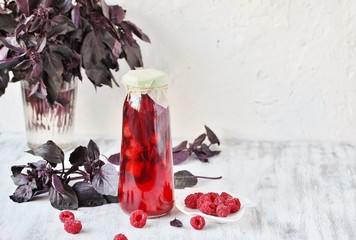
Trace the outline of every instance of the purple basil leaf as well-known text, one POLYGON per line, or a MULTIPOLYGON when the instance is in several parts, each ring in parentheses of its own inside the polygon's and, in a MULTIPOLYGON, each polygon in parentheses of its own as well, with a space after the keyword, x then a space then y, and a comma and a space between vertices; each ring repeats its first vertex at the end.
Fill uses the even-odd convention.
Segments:
POLYGON ((126 12, 121 6, 116 5, 114 6, 110 6, 110 21, 114 24, 118 25, 119 24, 124 20, 126 12))
POLYGON ((62 163, 64 160, 64 155, 63 151, 52 141, 50 140, 46 143, 32 150, 26 151, 29 153, 33 155, 42 157, 45 160, 51 163, 58 164, 58 163, 62 163))
POLYGON ((49 38, 56 37, 59 35, 63 35, 73 31, 76 30, 76 26, 74 24, 70 19, 63 15, 57 15, 51 19, 51 27, 49 27, 47 31, 48 37, 49 38))
POLYGON ((183 225, 181 221, 175 218, 174 220, 170 221, 170 225, 174 227, 183 227, 183 225))
POLYGON ((69 161, 72 165, 81 166, 86 162, 88 161, 88 149, 86 147, 80 146, 79 146, 70 154, 69 161))
POLYGON ((0 70, 0 96, 4 94, 5 92, 5 88, 6 90, 9 80, 9 75, 7 71, 6 70, 4 71, 5 70, 0 70))
POLYGON ((100 171, 95 174, 92 180, 92 184, 95 190, 101 194, 105 195, 109 195, 116 196, 118 193, 118 173, 113 165, 109 164, 104 164, 100 169, 100 171))
POLYGON ((63 81, 62 76, 64 69, 59 55, 57 54, 50 54, 48 53, 43 56, 44 57, 43 62, 43 68, 46 72, 48 77, 44 79, 44 84, 46 85, 47 91, 47 99, 50 104, 53 105, 56 100, 57 100, 59 92, 62 86, 63 81))
MULTIPOLYGON (((48 3, 48 6, 54 5, 54 7, 58 9, 59 13, 65 14, 69 12, 72 8, 73 4, 72 5, 72 0, 62 0, 60 1, 56 1, 55 4, 52 4, 52 2, 48 3)), ((52 0, 48 0, 50 1, 52 0)))
POLYGON ((87 146, 89 158, 90 160, 94 160, 99 159, 100 153, 99 147, 97 145, 93 140, 90 140, 88 144, 88 148, 87 146))
POLYGON ((124 24, 127 24, 128 28, 138 37, 142 40, 146 42, 150 43, 150 40, 148 36, 144 33, 143 32, 140 28, 133 23, 129 21, 125 21, 124 24))
POLYGON ((28 165, 14 165, 16 166, 12 166, 11 169, 12 175, 16 177, 17 175, 21 174, 22 170, 28 165))
POLYGON ((49 199, 52 206, 57 209, 62 210, 66 210, 66 209, 70 210, 74 210, 78 208, 79 207, 78 200, 76 194, 72 188, 68 185, 63 183, 64 193, 58 192, 55 188, 51 187, 50 186, 49 193, 49 199))
POLYGON ((214 151, 210 150, 210 149, 204 142, 201 146, 201 151, 200 149, 201 153, 202 153, 206 156, 208 157, 212 157, 220 153, 220 151, 214 151))
MULTIPOLYGON (((39 77, 43 70, 43 62, 40 60, 34 64, 32 68, 32 70, 30 76, 31 77, 35 78, 39 77)), ((37 83, 39 83, 38 81, 37 83)))
POLYGON ((104 196, 98 193, 89 182, 78 182, 73 185, 73 189, 75 192, 78 198, 79 207, 91 207, 100 206, 107 203, 107 201, 104 197, 104 196))
POLYGON ((21 187, 20 185, 10 197, 14 202, 16 202, 20 203, 29 201, 33 197, 33 193, 32 188, 28 185, 22 185, 21 187))
POLYGON ((38 44, 36 49, 37 53, 41 53, 46 46, 47 44, 47 40, 46 36, 40 40, 38 44))
POLYGON ((178 152, 185 150, 187 150, 187 144, 188 142, 186 141, 181 142, 179 145, 176 146, 172 149, 173 153, 178 152))
POLYGON ((174 174, 174 184, 176 189, 182 189, 195 186, 198 182, 198 178, 188 171, 186 170, 182 170, 175 173, 174 174))
POLYGON ((133 69, 140 67, 143 67, 143 64, 141 51, 139 46, 136 42, 130 43, 124 37, 124 42, 123 49, 125 56, 126 61, 132 70, 133 69))
POLYGON ((22 52, 23 50, 20 44, 17 42, 16 37, 0 37, 0 42, 6 47, 17 52, 22 52))
POLYGON ((26 59, 24 60, 15 66, 13 69, 18 70, 24 70, 28 69, 31 65, 31 63, 32 65, 31 60, 26 59))
POLYGON ((193 149, 199 147, 204 141, 206 137, 206 134, 204 133, 199 136, 199 137, 195 139, 192 145, 192 147, 193 149))
POLYGON ((104 196, 108 203, 118 203, 118 196, 104 195, 104 196))
POLYGON ((102 10, 103 15, 107 18, 110 19, 110 14, 108 5, 106 4, 105 0, 100 0, 100 3, 102 10))
POLYGON ((26 17, 30 15, 39 2, 39 0, 15 0, 16 3, 21 13, 25 14, 26 17))
POLYGON ((206 132, 209 140, 211 143, 212 144, 216 144, 220 145, 220 142, 217 136, 216 135, 210 128, 205 125, 206 132))
POLYGON ((27 185, 28 183, 27 175, 23 174, 19 174, 15 176, 13 174, 11 177, 15 185, 19 186, 23 185, 27 185))
POLYGON ((25 54, 25 53, 23 54, 9 58, 4 59, 0 60, 0 70, 5 69, 9 69, 15 66, 21 62, 22 61, 25 54))
MULTIPOLYGON (((39 17, 36 17, 31 24, 30 29, 29 27, 28 32, 34 32, 39 29, 40 25, 43 24, 43 19, 39 17)), ((24 30, 26 30, 26 26, 25 24, 21 25, 24 27, 18 30, 26 31, 24 30)))
POLYGON ((4 46, 0 46, 0 60, 2 60, 6 59, 9 51, 9 48, 8 48, 4 46))
POLYGON ((60 178, 55 174, 53 174, 52 177, 52 187, 57 191, 62 194, 65 194, 65 191, 64 186, 60 178))
POLYGON ((108 160, 111 164, 118 165, 120 164, 120 153, 118 153, 111 155, 108 159, 108 160))
POLYGON ((12 33, 14 32, 17 25, 17 23, 13 16, 9 14, 0 14, 0 30, 3 30, 7 32, 12 33))
POLYGON ((72 8, 71 15, 71 19, 74 24, 76 27, 77 28, 79 27, 80 19, 80 3, 76 2, 78 3, 72 8))
POLYGON ((173 155, 173 161, 174 165, 180 164, 181 163, 187 160, 190 155, 191 154, 187 151, 182 151, 180 152, 174 152, 173 155))

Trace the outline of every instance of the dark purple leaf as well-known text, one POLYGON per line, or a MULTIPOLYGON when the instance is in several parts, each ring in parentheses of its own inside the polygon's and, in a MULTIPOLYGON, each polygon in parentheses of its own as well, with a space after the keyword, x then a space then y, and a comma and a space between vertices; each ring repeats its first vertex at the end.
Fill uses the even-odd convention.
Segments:
POLYGON ((183 225, 181 221, 175 218, 174 220, 170 221, 170 225, 174 227, 183 227, 183 225))
POLYGON ((174 174, 174 184, 176 189, 182 189, 195 186, 198 182, 198 181, 197 177, 193 175, 193 174, 186 170, 182 170, 175 173, 174 174))
POLYGON ((72 165, 81 166, 87 161, 88 161, 88 149, 86 147, 80 146, 79 146, 70 154, 69 161, 72 165))
MULTIPOLYGON (((38 17, 34 19, 30 26, 28 30, 28 32, 34 32, 39 29, 39 28, 43 23, 44 25, 44 22, 42 18, 38 17)), ((25 24, 23 24, 21 29, 18 30, 20 30, 25 31, 27 28, 25 24)), ((18 37, 18 32, 17 35, 18 37)))
POLYGON ((71 12, 71 19, 73 23, 76 27, 77 28, 79 27, 80 19, 80 3, 77 2, 77 3, 73 8, 71 12))
POLYGON ((101 194, 105 195, 109 195, 116 196, 118 193, 118 173, 113 165, 109 164, 104 164, 100 169, 100 171, 95 174, 92 180, 92 184, 95 190, 101 194))
POLYGON ((31 68, 31 60, 26 59, 24 60, 15 66, 13 69, 18 70, 25 70, 29 68, 30 66, 31 68))
POLYGON ((177 165, 187 160, 190 155, 191 154, 187 151, 183 151, 179 152, 174 152, 173 155, 173 164, 176 165, 177 165))
POLYGON ((108 159, 108 160, 111 164, 118 165, 120 164, 120 153, 118 153, 111 155, 108 159))
POLYGON ((124 51, 126 61, 132 70, 133 69, 140 67, 143 67, 143 64, 141 52, 139 45, 135 42, 131 43, 131 44, 126 40, 124 39, 123 51, 124 51))
POLYGON ((23 54, 9 58, 5 58, 7 59, 0 60, 0 70, 3 69, 9 69, 15 66, 20 63, 23 59, 23 56, 26 54, 23 54))
POLYGON ((27 185, 29 183, 26 175, 24 174, 19 174, 15 176, 13 174, 11 177, 15 185, 19 186, 23 185, 27 185))
POLYGON ((3 30, 7 32, 12 33, 14 32, 17 25, 17 23, 13 16, 9 14, 0 14, 0 30, 3 30))
POLYGON ((5 70, 1 70, 0 68, 0 96, 2 96, 5 92, 5 88, 6 90, 9 80, 9 75, 7 71, 5 70))
POLYGON ((104 195, 104 196, 108 203, 118 203, 119 196, 118 198, 118 196, 104 195))
POLYGON ((55 5, 54 6, 57 10, 58 8, 58 12, 64 14, 68 13, 72 8, 72 0, 59 0, 61 1, 56 1, 53 5, 51 1, 48 5, 49 6, 55 5))
POLYGON ((172 149, 173 153, 178 152, 185 150, 187 150, 187 144, 188 142, 186 141, 181 142, 179 145, 176 146, 172 149))
POLYGON ((206 138, 206 134, 205 133, 201 134, 198 138, 195 139, 192 145, 192 147, 193 149, 198 147, 203 143, 206 138))
POLYGON ((47 44, 47 40, 46 36, 40 40, 36 48, 37 53, 41 53, 46 46, 47 44))
POLYGON ((6 59, 9 51, 9 48, 8 48, 4 46, 0 46, 0 60, 2 60, 6 59))
POLYGON ((87 147, 88 148, 88 152, 89 158, 90 160, 94 160, 99 159, 100 153, 99 147, 97 145, 93 140, 90 140, 87 147))
POLYGON ((52 187, 58 192, 62 194, 65 194, 65 191, 64 186, 62 182, 59 177, 55 174, 53 174, 52 177, 52 187))
POLYGON ((98 193, 89 182, 78 182, 73 185, 73 189, 75 192, 78 198, 79 207, 91 207, 100 206, 107 203, 107 201, 104 197, 104 196, 98 193))
POLYGON ((0 37, 0 42, 3 43, 4 46, 10 49, 18 52, 22 52, 23 50, 20 44, 17 42, 16 37, 0 37))
POLYGON ((33 197, 33 193, 32 188, 28 185, 22 185, 21 187, 20 185, 10 197, 14 202, 16 202, 20 203, 29 201, 33 197))
POLYGON ((28 165, 14 165, 16 166, 12 166, 11 169, 12 175, 16 177, 17 175, 21 174, 22 170, 28 165))
POLYGON ((209 128, 205 125, 206 132, 209 140, 211 143, 212 144, 216 144, 220 145, 220 142, 218 138, 214 132, 209 128))
POLYGON ((148 36, 144 33, 143 32, 140 28, 133 23, 129 21, 125 21, 121 24, 127 24, 127 27, 138 37, 142 40, 146 42, 150 43, 150 40, 148 36))
POLYGON ((208 156, 200 150, 194 150, 194 152, 198 159, 202 162, 209 162, 208 160, 208 156))
POLYGON ((110 21, 114 24, 118 25, 119 24, 124 20, 126 12, 121 6, 115 5, 114 6, 110 6, 110 21))
MULTIPOLYGON (((35 62, 32 68, 32 70, 30 76, 31 77, 35 78, 39 77, 43 70, 43 63, 40 59, 38 62, 35 62)), ((40 85, 40 83, 38 82, 36 83, 39 83, 39 87, 40 85)))
POLYGON ((76 194, 72 188, 68 185, 63 183, 64 193, 58 192, 55 188, 51 187, 50 186, 49 193, 49 197, 51 205, 55 208, 60 210, 64 210, 66 209, 70 210, 74 210, 78 208, 79 207, 78 200, 76 194))
POLYGON ((59 35, 63 35, 73 31, 76 30, 76 26, 74 24, 70 19, 63 15, 57 15, 51 19, 51 25, 48 29, 47 31, 48 35, 48 38, 56 37, 59 35))
POLYGON ((100 0, 100 3, 102 10, 103 15, 107 18, 110 19, 110 14, 108 5, 106 4, 105 0, 100 0))
POLYGON ((210 150, 210 149, 204 142, 201 146, 201 152, 207 156, 208 157, 212 157, 220 153, 220 151, 214 151, 210 150))
POLYGON ((41 0, 15 0, 16 3, 21 13, 25 14, 26 17, 30 15, 36 7, 40 1, 41 0))
POLYGON ((43 64, 43 68, 46 72, 48 77, 44 79, 44 84, 46 85, 47 91, 47 99, 49 103, 53 105, 56 100, 57 100, 59 92, 62 86, 63 81, 62 76, 64 69, 59 55, 57 54, 45 54, 44 57, 43 64))
POLYGON ((58 163, 62 163, 64 160, 64 155, 63 151, 52 141, 50 140, 46 143, 32 150, 26 151, 29 153, 33 155, 42 157, 45 160, 51 163, 58 164, 58 163))

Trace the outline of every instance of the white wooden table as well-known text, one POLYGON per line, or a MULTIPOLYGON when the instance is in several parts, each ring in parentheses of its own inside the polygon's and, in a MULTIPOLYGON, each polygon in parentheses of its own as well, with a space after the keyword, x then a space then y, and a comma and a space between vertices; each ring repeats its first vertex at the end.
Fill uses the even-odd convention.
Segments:
MULTIPOLYGON (((122 232, 131 240, 200 239, 223 240, 242 239, 247 240, 266 239, 356 239, 356 147, 348 144, 322 144, 237 141, 222 142, 221 155, 211 159, 210 163, 205 164, 193 159, 175 167, 175 171, 186 169, 197 175, 224 176, 220 181, 200 180, 197 187, 212 190, 220 191, 224 190, 241 194, 253 200, 258 206, 253 209, 249 209, 240 221, 227 224, 216 224, 208 223, 203 231, 195 231, 189 224, 189 217, 180 213, 175 207, 169 215, 156 219, 149 219, 147 225, 142 229, 135 229, 129 224, 128 215, 122 212, 118 204, 110 204, 93 208, 81 208, 74 212, 83 225, 83 231, 77 235, 67 234, 58 218, 59 211, 52 208, 46 195, 31 202, 20 204, 12 202, 9 197, 16 188, 10 177, 10 165, 26 163, 38 159, 23 152, 27 149, 24 135, 0 134, 0 239, 28 240, 53 239, 59 240, 84 239, 112 239, 115 234, 122 232), (173 228, 168 222, 176 217, 183 222, 184 228, 173 228)), ((109 155, 119 150, 119 140, 100 139, 95 139, 103 154, 109 155)), ((82 139, 77 142, 85 145, 89 139, 82 139)))

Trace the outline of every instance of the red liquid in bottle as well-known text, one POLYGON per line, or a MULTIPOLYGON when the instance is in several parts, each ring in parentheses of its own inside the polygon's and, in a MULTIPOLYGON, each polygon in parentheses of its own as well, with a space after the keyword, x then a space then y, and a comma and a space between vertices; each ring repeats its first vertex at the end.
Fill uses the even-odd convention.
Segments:
POLYGON ((169 212, 172 208, 174 203, 173 191, 172 159, 170 129, 169 109, 163 107, 156 103, 146 94, 142 94, 140 98, 131 99, 129 94, 124 102, 123 113, 123 121, 120 170, 119 183, 119 201, 123 210, 129 213, 140 208, 144 211, 151 217, 160 216, 169 212))

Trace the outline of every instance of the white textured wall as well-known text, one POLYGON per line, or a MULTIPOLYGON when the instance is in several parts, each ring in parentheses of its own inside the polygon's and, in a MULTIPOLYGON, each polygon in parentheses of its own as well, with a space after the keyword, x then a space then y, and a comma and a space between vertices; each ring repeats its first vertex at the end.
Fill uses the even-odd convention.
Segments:
MULTIPOLYGON (((218 0, 172 0, 168 1, 156 0, 124 0, 119 2, 127 11, 127 18, 138 24, 151 38, 152 44, 141 43, 145 66, 158 68, 168 73, 171 79, 170 96, 172 115, 172 128, 174 137, 191 139, 204 130, 202 125, 207 124, 223 138, 235 137, 247 139, 294 140, 356 141, 356 1, 352 0, 218 0)), ((124 96, 124 89, 101 88, 96 92, 87 80, 79 88, 78 109, 76 131, 79 134, 119 136, 121 131, 121 107, 124 96)), ((0 98, 0 131, 24 131, 22 111, 18 84, 12 84, 6 95, 0 98)), ((122 71, 116 74, 118 78, 129 68, 122 62, 122 71)))

